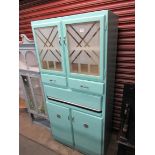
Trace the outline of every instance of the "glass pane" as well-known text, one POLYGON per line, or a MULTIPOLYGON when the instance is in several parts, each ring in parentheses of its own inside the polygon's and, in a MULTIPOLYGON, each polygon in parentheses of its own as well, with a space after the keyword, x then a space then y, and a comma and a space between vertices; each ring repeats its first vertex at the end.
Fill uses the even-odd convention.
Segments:
POLYGON ((88 74, 98 76, 99 74, 99 64, 100 58, 99 60, 100 54, 100 25, 99 21, 94 21, 96 22, 79 23, 73 24, 69 24, 65 27, 67 27, 67 36, 69 53, 70 67, 71 72, 83 74, 88 74))
POLYGON ((23 81, 26 93, 26 94, 28 98, 29 103, 28 103, 31 110, 35 110, 35 104, 34 103, 32 94, 28 80, 28 77, 26 76, 22 76, 23 81))
POLYGON ((44 100, 42 94, 40 82, 39 78, 35 77, 31 77, 31 81, 33 89, 34 95, 36 100, 37 106, 39 113, 45 113, 45 112, 44 103, 45 105, 44 100))
POLYGON ((37 43, 37 45, 39 52, 40 61, 42 65, 42 68, 48 70, 53 70, 62 71, 61 54, 60 47, 59 43, 58 30, 57 26, 52 26, 50 27, 41 28, 37 28, 36 27, 35 32, 37 43))
POLYGON ((19 69, 27 69, 26 62, 24 56, 20 51, 19 53, 19 69))
POLYGON ((27 51, 25 56, 27 65, 29 67, 37 67, 37 61, 35 55, 32 51, 27 51))

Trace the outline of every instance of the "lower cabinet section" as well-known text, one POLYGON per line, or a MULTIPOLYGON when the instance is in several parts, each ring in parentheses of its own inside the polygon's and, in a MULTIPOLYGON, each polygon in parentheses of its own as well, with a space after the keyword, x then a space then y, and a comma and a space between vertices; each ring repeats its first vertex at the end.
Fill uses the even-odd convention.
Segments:
POLYGON ((99 117, 93 116, 88 114, 73 110, 72 112, 72 116, 74 121, 73 122, 74 140, 75 144, 75 148, 79 149, 77 150, 81 150, 84 152, 89 155, 101 155, 101 151, 102 129, 102 118, 97 118, 99 117))
POLYGON ((60 106, 54 103, 51 103, 47 102, 48 111, 49 117, 51 123, 52 133, 55 139, 62 142, 63 143, 68 145, 73 146, 80 151, 86 154, 91 155, 101 155, 102 137, 102 118, 98 117, 88 114, 75 110, 70 110, 72 109, 62 106, 60 106))

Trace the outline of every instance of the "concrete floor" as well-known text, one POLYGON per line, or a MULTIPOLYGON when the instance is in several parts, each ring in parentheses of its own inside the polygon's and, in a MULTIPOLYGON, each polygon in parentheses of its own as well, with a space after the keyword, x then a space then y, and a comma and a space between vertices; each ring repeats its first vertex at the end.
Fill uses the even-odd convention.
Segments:
POLYGON ((19 155, 58 155, 58 154, 42 145, 31 140, 21 135, 20 134, 19 141, 20 141, 19 148, 19 155))
MULTIPOLYGON (((20 112, 20 116, 19 121, 20 119, 19 125, 20 139, 20 155, 83 155, 83 154, 60 143, 54 140, 51 133, 49 129, 41 125, 36 124, 31 122, 31 120, 27 112, 20 112)), ((111 140, 107 153, 107 155, 116 155, 117 149, 117 142, 116 144, 117 135, 115 134, 113 134, 111 140)))

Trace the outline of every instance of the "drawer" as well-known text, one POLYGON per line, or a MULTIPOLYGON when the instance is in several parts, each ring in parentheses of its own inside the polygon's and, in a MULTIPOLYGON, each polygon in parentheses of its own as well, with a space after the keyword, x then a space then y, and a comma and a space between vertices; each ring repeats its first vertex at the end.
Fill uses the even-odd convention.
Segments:
POLYGON ((61 86, 65 87, 66 85, 66 77, 59 76, 53 75, 41 74, 42 80, 42 81, 44 84, 53 85, 61 86))
POLYGON ((88 114, 74 110, 72 112, 73 122, 74 140, 75 144, 75 148, 81 150, 87 154, 92 155, 101 155, 101 149, 102 141, 101 143, 102 135, 102 118, 98 117, 88 114))
POLYGON ((73 146, 73 142, 72 131, 71 123, 69 119, 68 119, 70 115, 70 111, 69 108, 68 108, 61 106, 55 105, 57 104, 47 102, 47 105, 48 113, 51 125, 52 131, 52 135, 53 135, 56 140, 57 138, 57 140, 69 145, 73 146))
POLYGON ((88 94, 83 93, 74 91, 70 89, 66 89, 54 87, 49 86, 45 85, 44 84, 44 88, 46 96, 48 99, 48 100, 52 102, 53 101, 59 102, 63 104, 67 104, 72 105, 78 107, 79 107, 90 110, 97 112, 102 112, 102 96, 99 96, 88 94))
POLYGON ((95 82, 91 81, 82 80, 69 78, 68 83, 69 87, 72 89, 80 90, 81 91, 93 93, 103 95, 104 85, 104 83, 95 82))

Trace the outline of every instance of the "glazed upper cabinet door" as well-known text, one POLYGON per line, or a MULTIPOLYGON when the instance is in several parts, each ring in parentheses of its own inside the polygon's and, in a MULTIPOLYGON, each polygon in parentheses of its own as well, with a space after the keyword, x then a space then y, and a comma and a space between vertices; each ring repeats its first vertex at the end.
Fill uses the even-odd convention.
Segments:
POLYGON ((71 77, 76 76, 85 77, 89 77, 93 78, 102 79, 103 77, 103 71, 104 69, 103 64, 104 54, 103 56, 104 50, 104 16, 97 16, 95 17, 85 17, 81 18, 67 19, 63 21, 64 37, 64 38, 67 54, 68 71, 71 77))
POLYGON ((41 24, 38 26, 34 26, 33 29, 33 33, 35 40, 35 44, 37 49, 37 53, 39 62, 40 68, 42 72, 51 72, 60 74, 64 74, 65 73, 64 62, 63 50, 61 36, 61 27, 60 22, 53 22, 55 23, 41 24))

